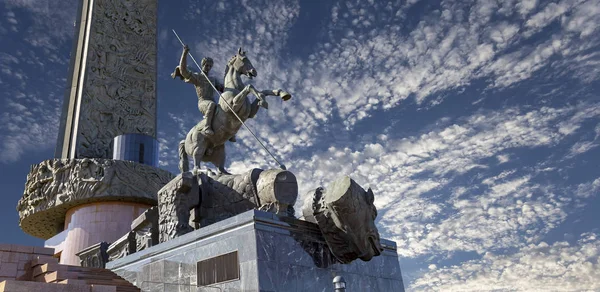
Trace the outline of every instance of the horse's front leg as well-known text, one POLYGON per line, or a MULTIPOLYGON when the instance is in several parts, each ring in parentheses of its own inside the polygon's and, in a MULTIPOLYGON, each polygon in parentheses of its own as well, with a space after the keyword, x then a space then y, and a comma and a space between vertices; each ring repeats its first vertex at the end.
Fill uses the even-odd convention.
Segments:
POLYGON ((256 96, 258 101, 258 105, 266 109, 268 109, 268 104, 265 99, 265 94, 262 92, 255 89, 252 85, 249 85, 247 86, 250 92, 256 96))
POLYGON ((284 100, 285 101, 289 100, 291 98, 291 94, 290 94, 287 92, 280 89, 276 89, 278 90, 265 90, 261 91, 262 94, 266 96, 278 96, 284 100))
POLYGON ((252 86, 250 85, 248 85, 242 90, 233 98, 231 107, 232 106, 233 108, 230 110, 235 111, 236 108, 237 109, 244 103, 247 96, 251 91, 250 87, 252 86))
POLYGON ((254 118, 256 114, 261 106, 259 103, 260 103, 260 101, 259 99, 255 99, 251 104, 250 109, 249 118, 254 118))

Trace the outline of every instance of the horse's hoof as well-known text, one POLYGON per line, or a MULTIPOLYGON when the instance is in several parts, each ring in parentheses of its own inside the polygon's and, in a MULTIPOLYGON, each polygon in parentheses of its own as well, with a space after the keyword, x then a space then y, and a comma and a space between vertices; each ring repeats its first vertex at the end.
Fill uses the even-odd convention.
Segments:
POLYGON ((221 175, 231 175, 231 173, 230 173, 225 170, 218 170, 217 173, 221 175))
POLYGON ((268 109, 268 103, 266 101, 262 100, 259 102, 259 106, 264 107, 262 108, 268 109))
POLYGON ((280 91, 279 96, 283 99, 281 100, 286 101, 290 99, 291 99, 292 95, 287 92, 283 91, 280 91))

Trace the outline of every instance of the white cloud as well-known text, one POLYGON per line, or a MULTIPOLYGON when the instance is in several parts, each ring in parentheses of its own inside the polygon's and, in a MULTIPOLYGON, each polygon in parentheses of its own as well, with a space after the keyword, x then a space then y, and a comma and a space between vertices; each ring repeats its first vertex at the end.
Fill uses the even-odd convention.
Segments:
POLYGON ((505 163, 509 161, 510 161, 510 156, 508 155, 497 155, 496 157, 500 165, 501 164, 505 163))
POLYGON ((70 48, 70 42, 73 36, 73 24, 77 6, 75 1, 30 1, 8 0, 2 4, 6 9, 6 22, 14 26, 11 31, 5 30, 0 31, 3 45, 0 51, 0 75, 4 81, 0 83, 3 107, 0 113, 0 134, 2 138, 0 145, 0 162, 9 163, 17 161, 25 154, 33 152, 46 151, 54 147, 57 138, 58 122, 66 80, 68 57, 63 51, 63 46, 70 48), (24 22, 17 18, 12 9, 17 9, 31 21, 24 22))
MULTIPOLYGON (((397 23, 407 16, 399 12, 409 7, 376 2, 372 6, 365 2, 346 2, 342 5, 334 5, 331 14, 332 23, 324 31, 330 38, 315 46, 315 51, 305 60, 283 56, 289 32, 299 14, 299 4, 276 1, 247 5, 243 2, 235 5, 246 18, 232 25, 220 24, 227 19, 220 18, 209 26, 203 15, 214 9, 217 14, 222 4, 204 7, 200 16, 192 6, 188 18, 196 20, 198 31, 210 36, 196 43, 197 59, 205 55, 214 57, 216 63, 215 68, 220 68, 240 43, 245 47, 260 75, 253 83, 259 88, 284 88, 295 96, 288 103, 273 102, 268 112, 262 111, 248 123, 278 155, 285 158, 292 156, 295 151, 314 147, 324 130, 330 130, 332 120, 339 116, 348 130, 352 130, 355 124, 370 117, 377 111, 393 109, 410 96, 415 96, 418 102, 426 102, 434 94, 468 85, 474 80, 491 77, 490 87, 504 88, 527 79, 540 69, 551 64, 553 57, 570 53, 575 58, 577 45, 567 30, 532 39, 519 30, 526 25, 542 30, 551 17, 544 15, 563 10, 544 4, 536 14, 537 1, 525 1, 515 5, 498 5, 497 1, 479 1, 474 8, 455 1, 441 2, 442 12, 430 12, 442 18, 425 16, 407 33, 397 23), (525 19, 493 21, 495 11, 507 15, 519 12, 525 19), (248 27, 258 28, 250 38, 241 32, 248 27), (367 29, 374 18, 380 23, 377 30, 367 29), (390 19, 381 16, 391 14, 390 19)), ((577 59, 557 63, 565 73, 574 70, 589 73, 572 75, 589 81, 590 70, 584 70, 592 60, 577 55, 577 59)), ((242 130, 239 135, 242 139, 235 147, 256 148, 253 138, 242 130)), ((578 3, 562 4, 573 18, 580 14, 578 3)), ((550 143, 554 138, 533 133, 544 144, 550 143)), ((585 34, 584 39, 597 44, 596 38, 585 34)), ((431 101, 433 106, 443 101, 442 97, 431 101)), ((472 164, 466 170, 484 166, 472 164)), ((334 129, 331 134, 338 135, 339 129, 334 129)))
POLYGON ((599 145, 598 144, 591 141, 581 141, 583 142, 578 142, 572 146, 567 157, 567 158, 571 158, 576 156, 577 155, 587 152, 594 148, 595 148, 599 145))
POLYGON ((2 133, 2 142, 0 142, 0 162, 5 163, 16 162, 21 156, 30 152, 35 152, 53 147, 57 137, 58 124, 58 120, 60 116, 59 108, 62 100, 50 93, 47 97, 40 98, 33 96, 15 101, 8 101, 8 105, 12 110, 2 112, 0 115, 0 133, 2 133))
POLYGON ((587 198, 598 195, 600 191, 600 178, 598 178, 591 182, 585 183, 578 185, 574 195, 578 196, 576 197, 587 198))
POLYGON ((417 136, 392 139, 388 138, 385 144, 369 144, 354 150, 347 147, 330 147, 327 151, 316 153, 309 158, 296 160, 292 171, 297 174, 302 194, 320 184, 325 185, 338 175, 347 174, 364 186, 370 184, 376 194, 376 206, 381 210, 379 225, 383 233, 398 242, 399 254, 404 257, 459 251, 469 251, 482 252, 488 248, 515 247, 537 240, 539 235, 544 234, 566 218, 566 209, 571 203, 561 190, 554 187, 534 182, 531 175, 519 176, 520 171, 511 170, 473 182, 475 188, 458 190, 452 200, 448 194, 435 195, 441 190, 445 189, 459 177, 472 171, 484 170, 489 167, 480 161, 502 155, 516 149, 555 146, 577 131, 562 132, 559 121, 565 121, 575 128, 592 118, 600 116, 592 108, 598 108, 597 104, 581 104, 573 107, 553 108, 545 107, 525 112, 515 108, 474 114, 446 127, 417 136), (468 232, 456 232, 456 228, 470 227, 468 232))
POLYGON ((413 291, 595 291, 600 289, 600 264, 598 260, 600 253, 600 241, 597 235, 592 233, 584 233, 576 243, 560 242, 549 244, 542 242, 535 244, 529 244, 515 253, 501 254, 490 252, 477 259, 464 262, 457 265, 440 267, 425 271, 415 282, 411 284, 409 289, 413 291))
POLYGON ((54 1, 52 0, 38 0, 34 1, 28 0, 5 0, 4 3, 8 9, 17 8, 23 9, 28 13, 30 13, 32 22, 30 28, 26 30, 26 34, 21 34, 20 37, 34 47, 42 47, 51 50, 56 50, 61 42, 71 40, 73 36, 73 23, 75 19, 77 8, 77 1, 69 0, 54 1))

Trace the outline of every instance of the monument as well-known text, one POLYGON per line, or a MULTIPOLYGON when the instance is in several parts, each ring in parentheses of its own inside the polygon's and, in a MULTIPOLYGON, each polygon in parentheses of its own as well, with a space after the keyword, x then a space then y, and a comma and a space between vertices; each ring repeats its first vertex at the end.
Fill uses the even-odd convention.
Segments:
POLYGON ((129 229, 132 220, 157 203, 156 192, 173 177, 170 173, 158 168, 158 144, 156 137, 156 28, 157 0, 129 1, 107 0, 82 0, 76 24, 75 44, 71 56, 69 83, 66 93, 60 124, 55 157, 32 166, 28 175, 24 194, 17 207, 19 212, 21 228, 30 235, 47 240, 45 246, 55 248, 56 253, 60 255, 60 263, 78 265, 80 261, 76 254, 83 249, 100 241, 114 241, 129 229))
POLYGON ((158 193, 158 205, 151 219, 145 215, 137 219, 130 232, 104 251, 98 247, 91 254, 106 253, 110 260, 105 266, 144 290, 175 291, 194 289, 203 291, 333 291, 332 281, 337 275, 345 278, 349 287, 356 291, 404 291, 395 243, 381 239, 375 224, 377 215, 372 189, 365 190, 348 176, 336 179, 326 188, 320 187, 306 195, 301 219, 295 218, 294 206, 298 196, 298 183, 294 174, 281 165, 279 169, 252 169, 240 174, 230 174, 225 169, 225 143, 234 137, 246 119, 254 117, 261 107, 268 108, 264 96, 273 95, 289 101, 291 94, 281 90, 258 90, 251 86, 244 86, 241 76, 256 77, 257 73, 246 53, 240 49, 227 63, 225 79, 222 85, 217 80, 213 83, 204 67, 200 73, 193 73, 186 69, 186 56, 189 52, 185 44, 183 55, 172 76, 194 84, 201 104, 206 101, 206 94, 215 91, 223 92, 212 117, 208 117, 200 104, 199 108, 206 117, 190 130, 185 139, 179 143, 181 173, 163 187, 158 193), (200 162, 211 162, 217 169, 201 169, 200 162), (148 232, 141 234, 133 230, 142 223, 148 232), (187 155, 192 156, 194 168, 190 170, 187 155), (247 95, 251 93, 256 97, 251 103, 247 95))
POLYGON ((46 239, 45 246, 52 249, 62 265, 54 266, 38 257, 24 262, 24 273, 19 280, 66 284, 84 278, 87 284, 120 285, 115 291, 283 291, 333 291, 333 279, 340 286, 344 278, 351 291, 404 291, 395 243, 381 238, 375 224, 377 210, 374 204, 375 195, 370 188, 366 190, 348 176, 334 178, 329 186, 317 188, 306 195, 300 218, 296 218, 295 204, 298 198, 298 182, 295 176, 252 134, 278 164, 278 168, 268 169, 255 168, 236 174, 227 172, 225 142, 233 143, 242 127, 250 131, 245 122, 268 108, 267 96, 274 96, 288 102, 293 95, 281 89, 258 90, 253 85, 244 85, 244 78, 257 78, 258 74, 247 53, 240 48, 227 63, 223 82, 209 75, 213 60, 206 58, 199 65, 182 42, 183 54, 172 75, 195 86, 199 108, 203 116, 179 144, 179 174, 174 175, 157 167, 159 146, 156 137, 156 0, 83 0, 76 28, 77 36, 71 62, 70 86, 66 93, 55 157, 32 166, 28 175, 24 193, 17 206, 22 230, 34 236, 46 239), (189 56, 199 71, 186 66, 189 56), (89 273, 101 273, 101 278, 89 278, 89 273))

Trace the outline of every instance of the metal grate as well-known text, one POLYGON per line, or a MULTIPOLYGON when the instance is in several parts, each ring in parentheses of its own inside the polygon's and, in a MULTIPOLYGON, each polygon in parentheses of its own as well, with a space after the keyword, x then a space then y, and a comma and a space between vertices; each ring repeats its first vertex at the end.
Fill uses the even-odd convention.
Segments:
POLYGON ((197 262, 197 286, 204 286, 227 281, 239 279, 240 278, 238 252, 236 251, 230 253, 197 262))

